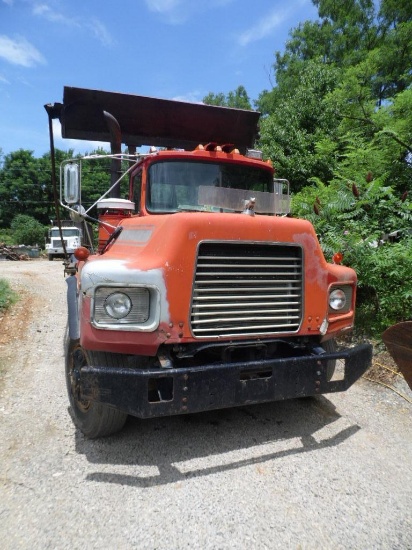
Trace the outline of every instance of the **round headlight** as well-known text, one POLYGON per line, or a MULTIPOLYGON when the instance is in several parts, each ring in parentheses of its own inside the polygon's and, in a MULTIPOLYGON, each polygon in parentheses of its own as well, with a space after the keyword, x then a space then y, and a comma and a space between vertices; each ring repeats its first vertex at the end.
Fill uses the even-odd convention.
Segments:
POLYGON ((106 299, 104 303, 104 308, 107 314, 111 317, 117 319, 121 319, 127 316, 130 312, 132 308, 132 303, 130 298, 125 294, 120 292, 116 292, 109 295, 106 299))
POLYGON ((339 289, 336 289, 331 292, 329 296, 329 305, 332 309, 336 310, 340 310, 344 308, 346 304, 346 296, 343 290, 339 289))

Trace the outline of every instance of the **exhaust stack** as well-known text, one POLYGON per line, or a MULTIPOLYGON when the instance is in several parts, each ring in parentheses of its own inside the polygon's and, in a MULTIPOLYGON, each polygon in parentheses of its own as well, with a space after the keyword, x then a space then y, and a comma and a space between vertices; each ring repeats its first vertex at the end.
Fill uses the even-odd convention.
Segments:
MULTIPOLYGON (((103 111, 106 123, 109 129, 110 135, 111 154, 121 154, 121 131, 119 123, 113 115, 106 111, 103 111)), ((111 162, 111 186, 113 186, 119 178, 121 174, 121 158, 113 158, 111 162)), ((120 181, 111 191, 109 195, 112 198, 120 198, 120 181)))

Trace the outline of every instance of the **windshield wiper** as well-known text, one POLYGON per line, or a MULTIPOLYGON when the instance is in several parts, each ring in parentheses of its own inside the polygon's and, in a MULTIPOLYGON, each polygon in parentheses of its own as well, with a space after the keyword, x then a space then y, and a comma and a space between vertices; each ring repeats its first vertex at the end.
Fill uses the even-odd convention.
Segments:
POLYGON ((113 233, 111 233, 104 246, 101 252, 102 255, 107 249, 110 244, 111 243, 119 236, 123 229, 123 226, 118 226, 114 229, 113 233))
POLYGON ((190 207, 178 206, 176 211, 179 212, 204 212, 208 211, 203 208, 205 207, 193 207, 195 206, 190 207))

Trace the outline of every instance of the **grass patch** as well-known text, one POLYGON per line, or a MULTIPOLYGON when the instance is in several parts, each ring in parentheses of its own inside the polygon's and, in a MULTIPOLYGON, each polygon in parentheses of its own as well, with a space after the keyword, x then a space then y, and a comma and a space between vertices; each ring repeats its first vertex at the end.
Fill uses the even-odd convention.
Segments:
POLYGON ((0 243, 4 243, 6 246, 10 246, 16 244, 13 238, 13 233, 11 229, 0 229, 0 243))
POLYGON ((18 298, 18 294, 12 290, 8 282, 4 279, 0 279, 0 312, 7 310, 10 306, 17 302, 18 298))

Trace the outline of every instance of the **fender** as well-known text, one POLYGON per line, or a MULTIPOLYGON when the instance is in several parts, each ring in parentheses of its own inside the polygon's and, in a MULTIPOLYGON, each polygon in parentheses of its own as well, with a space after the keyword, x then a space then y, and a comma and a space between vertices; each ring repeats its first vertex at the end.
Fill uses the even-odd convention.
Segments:
POLYGON ((77 286, 77 279, 75 275, 72 275, 66 278, 67 288, 67 295, 68 317, 69 336, 71 340, 76 340, 80 338, 80 333, 78 311, 77 286))

